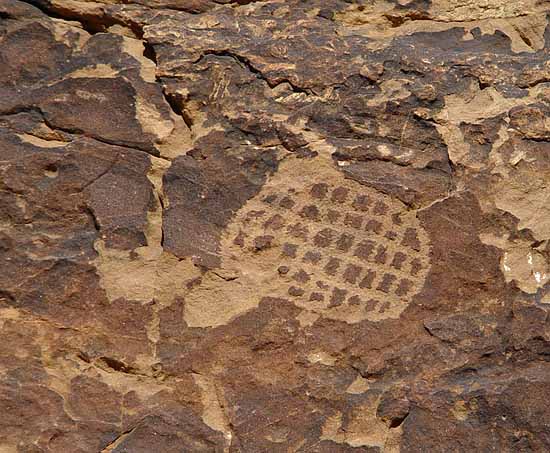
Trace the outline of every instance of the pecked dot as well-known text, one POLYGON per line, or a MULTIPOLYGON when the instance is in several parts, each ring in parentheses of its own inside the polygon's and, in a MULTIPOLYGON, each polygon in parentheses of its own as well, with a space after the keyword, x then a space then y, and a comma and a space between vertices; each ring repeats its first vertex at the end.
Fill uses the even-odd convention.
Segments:
POLYGON ((331 198, 332 201, 338 203, 343 203, 346 201, 349 191, 347 188, 343 187, 338 187, 333 190, 331 198))

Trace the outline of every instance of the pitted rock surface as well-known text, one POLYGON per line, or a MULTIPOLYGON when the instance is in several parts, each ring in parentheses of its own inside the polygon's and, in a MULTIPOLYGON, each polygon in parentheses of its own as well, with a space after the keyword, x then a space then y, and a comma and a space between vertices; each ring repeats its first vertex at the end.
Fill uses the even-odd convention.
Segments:
POLYGON ((550 54, 549 1, 538 0, 90 0, 1 0, 0 9, 0 453, 363 452, 550 452, 550 207, 550 54))
POLYGON ((267 290, 265 295, 291 298, 300 307, 332 316, 357 320, 368 319, 373 321, 398 316, 423 286, 430 265, 429 240, 414 213, 408 211, 404 204, 376 191, 343 178, 341 174, 317 158, 306 162, 290 162, 265 184, 261 191, 241 208, 228 228, 222 253, 226 256, 226 264, 250 277, 262 275, 257 270, 266 268, 265 278, 251 284, 256 292, 267 290), (322 183, 318 177, 321 170, 323 175, 322 183))

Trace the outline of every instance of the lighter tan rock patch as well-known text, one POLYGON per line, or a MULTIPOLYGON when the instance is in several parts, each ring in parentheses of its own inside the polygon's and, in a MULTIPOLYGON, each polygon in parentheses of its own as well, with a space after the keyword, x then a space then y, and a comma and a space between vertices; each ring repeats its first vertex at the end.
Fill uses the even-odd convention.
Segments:
POLYGON ((201 391, 201 399, 203 407, 203 413, 202 418, 205 424, 211 428, 222 433, 225 440, 225 445, 224 452, 229 451, 232 441, 233 435, 230 428, 229 422, 223 408, 223 399, 219 394, 220 391, 212 378, 198 374, 193 374, 194 379, 201 391))
POLYGON ((106 248, 103 240, 96 241, 95 246, 98 256, 94 262, 98 270, 101 284, 105 291, 109 300, 123 298, 144 303, 155 300, 162 306, 170 305, 176 297, 181 297, 186 293, 185 280, 197 277, 200 273, 190 260, 181 260, 171 254, 164 251, 161 245, 162 231, 162 176, 169 167, 170 162, 150 156, 151 162, 151 169, 148 174, 149 179, 155 188, 156 208, 148 213, 147 242, 146 246, 137 248, 132 252, 106 248))
POLYGON ((402 430, 401 427, 391 429, 380 419, 376 415, 377 401, 372 401, 353 409, 352 413, 348 415, 350 419, 345 430, 341 429, 343 422, 343 414, 339 412, 328 418, 322 428, 321 440, 331 440, 337 443, 343 444, 347 444, 353 447, 377 447, 385 453, 400 453, 399 442, 402 430))
POLYGON ((498 237, 491 234, 481 234, 480 238, 484 244, 495 246, 503 251, 500 263, 500 269, 507 283, 513 282, 524 292, 530 294, 535 294, 550 281, 550 265, 541 251, 545 249, 546 241, 539 246, 535 247, 527 241, 517 240, 511 240, 506 237, 498 237))
POLYGON ((433 0, 423 19, 411 19, 403 9, 397 9, 395 2, 381 1, 364 4, 352 4, 345 10, 335 14, 335 21, 341 25, 340 35, 362 35, 371 39, 370 48, 377 49, 389 47, 393 38, 425 32, 432 33, 441 32, 455 28, 463 28, 465 32, 464 40, 474 39, 471 31, 478 28, 482 34, 492 35, 499 31, 505 34, 510 39, 512 52, 534 52, 544 48, 544 34, 547 23, 545 5, 535 0, 528 0, 512 2, 504 2, 497 0, 472 1, 466 0, 433 0))

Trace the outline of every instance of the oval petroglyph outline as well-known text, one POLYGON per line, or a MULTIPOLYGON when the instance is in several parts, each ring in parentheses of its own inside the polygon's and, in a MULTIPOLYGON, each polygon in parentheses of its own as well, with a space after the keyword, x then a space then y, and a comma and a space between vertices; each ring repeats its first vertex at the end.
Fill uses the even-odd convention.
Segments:
POLYGON ((293 161, 291 165, 285 162, 263 187, 261 191, 238 211, 223 235, 221 243, 222 269, 239 276, 241 280, 239 292, 251 292, 245 297, 281 297, 292 300, 299 307, 331 318, 357 322, 365 319, 378 321, 389 318, 397 318, 423 286, 430 266, 430 246, 428 236, 419 223, 414 212, 409 210, 399 201, 368 187, 347 179, 329 162, 317 159, 293 161))

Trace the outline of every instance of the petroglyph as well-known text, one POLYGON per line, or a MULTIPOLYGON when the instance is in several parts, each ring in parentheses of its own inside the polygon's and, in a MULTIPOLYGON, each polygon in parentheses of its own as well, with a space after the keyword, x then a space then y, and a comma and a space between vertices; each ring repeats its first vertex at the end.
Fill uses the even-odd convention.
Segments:
POLYGON ((345 179, 328 159, 319 158, 311 161, 299 160, 284 163, 278 173, 268 181, 260 193, 238 211, 223 237, 221 246, 222 266, 236 276, 232 291, 223 291, 227 297, 211 308, 202 303, 206 291, 215 292, 213 287, 204 287, 187 299, 185 320, 192 325, 208 325, 212 322, 227 322, 227 316, 234 316, 255 306, 264 296, 288 298, 303 309, 332 318, 355 322, 366 319, 374 321, 398 317, 422 287, 430 264, 428 239, 412 211, 407 211, 403 204, 375 190, 345 179))

